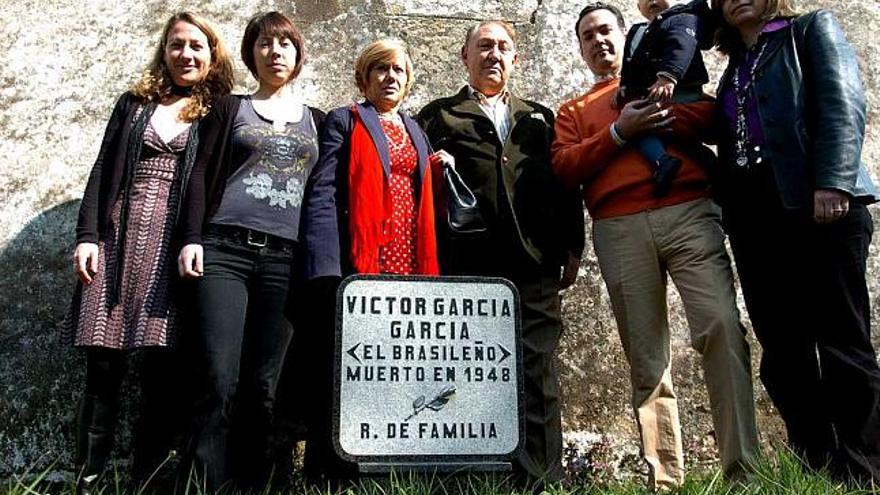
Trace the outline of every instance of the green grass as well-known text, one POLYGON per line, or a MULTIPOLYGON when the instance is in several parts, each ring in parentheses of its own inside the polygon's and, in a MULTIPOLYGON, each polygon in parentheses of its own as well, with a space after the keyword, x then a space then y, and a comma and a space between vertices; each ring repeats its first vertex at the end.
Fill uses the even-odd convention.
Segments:
MULTIPOLYGON (((707 472, 690 475, 680 488, 668 493, 684 495, 847 495, 878 493, 873 487, 849 487, 829 479, 825 474, 805 471, 797 459, 783 449, 778 449, 771 459, 765 459, 756 464, 746 482, 728 482, 717 472, 707 472)), ((527 495, 533 492, 513 489, 504 477, 488 475, 451 476, 438 474, 433 475, 393 474, 386 477, 360 480, 356 485, 337 492, 344 495, 527 495)), ((577 478, 577 480, 547 488, 543 493, 550 495, 645 495, 650 493, 641 480, 600 482, 577 478)), ((51 467, 40 473, 26 473, 6 481, 6 485, 0 485, 0 492, 12 495, 74 495, 74 487, 68 483, 54 483, 47 480, 51 467)), ((152 492, 141 489, 126 489, 119 475, 107 475, 103 488, 97 492, 103 495, 145 495, 152 492)), ((280 493, 286 495, 328 495, 334 493, 327 489, 308 488, 300 481, 295 481, 293 485, 283 490, 264 489, 259 494, 280 493)), ((206 493, 195 482, 178 492, 187 495, 201 495, 206 493)))

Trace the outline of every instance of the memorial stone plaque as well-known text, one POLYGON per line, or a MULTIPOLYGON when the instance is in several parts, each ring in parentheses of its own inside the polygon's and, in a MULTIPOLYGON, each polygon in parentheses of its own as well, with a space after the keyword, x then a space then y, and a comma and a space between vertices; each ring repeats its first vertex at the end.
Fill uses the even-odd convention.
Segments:
POLYGON ((493 470, 509 468, 508 462, 520 450, 523 433, 519 300, 516 289, 508 280, 493 278, 449 277, 403 277, 357 275, 344 280, 337 294, 337 319, 334 420, 335 448, 340 456, 359 465, 362 471, 384 471, 394 468, 433 470, 493 470))

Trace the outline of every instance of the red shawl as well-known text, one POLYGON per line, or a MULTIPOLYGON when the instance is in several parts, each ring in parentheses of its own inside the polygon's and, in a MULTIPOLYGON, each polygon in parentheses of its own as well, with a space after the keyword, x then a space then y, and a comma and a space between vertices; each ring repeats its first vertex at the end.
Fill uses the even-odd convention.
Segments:
MULTIPOLYGON (((387 243, 389 234, 383 227, 392 216, 390 192, 376 145, 356 110, 352 108, 354 124, 351 136, 349 168, 349 228, 351 239, 351 257, 356 273, 379 274, 379 248, 387 243)), ((421 178, 421 187, 418 193, 417 231, 415 244, 416 254, 416 274, 439 275, 435 229, 431 174, 425 172, 421 178)))

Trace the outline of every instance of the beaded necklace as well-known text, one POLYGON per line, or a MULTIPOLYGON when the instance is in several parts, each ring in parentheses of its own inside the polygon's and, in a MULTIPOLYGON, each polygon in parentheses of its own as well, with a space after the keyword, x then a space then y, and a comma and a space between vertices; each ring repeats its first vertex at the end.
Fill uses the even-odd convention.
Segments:
POLYGON ((751 147, 746 117, 746 101, 748 93, 754 82, 754 77, 757 66, 763 54, 767 44, 766 39, 760 46, 757 54, 748 70, 748 78, 744 85, 740 82, 743 67, 748 58, 744 58, 743 63, 735 70, 733 81, 736 106, 736 126, 735 133, 736 137, 735 146, 736 166, 745 167, 752 161, 756 164, 761 163, 760 146, 751 147))
POLYGON ((408 143, 406 129, 402 119, 397 112, 390 114, 386 114, 378 113, 380 120, 390 122, 400 133, 400 140, 395 140, 395 136, 386 133, 386 137, 392 154, 399 153, 408 143))

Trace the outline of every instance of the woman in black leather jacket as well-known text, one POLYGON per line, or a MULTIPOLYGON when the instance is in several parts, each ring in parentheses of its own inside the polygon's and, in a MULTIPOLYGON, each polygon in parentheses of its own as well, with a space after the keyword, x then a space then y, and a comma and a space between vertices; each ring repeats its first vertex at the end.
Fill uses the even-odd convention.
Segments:
POLYGON ((716 185, 750 317, 763 350, 760 377, 786 424, 790 445, 813 468, 828 466, 837 477, 880 480, 880 374, 870 336, 869 298, 865 278, 867 253, 874 227, 865 205, 877 200, 877 193, 860 161, 865 122, 865 103, 854 52, 831 13, 822 10, 797 17, 790 0, 712 0, 725 21, 718 35, 719 48, 731 57, 718 89, 720 141, 720 163, 716 185))

